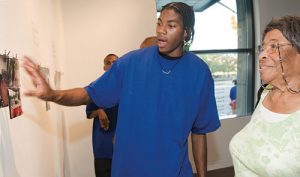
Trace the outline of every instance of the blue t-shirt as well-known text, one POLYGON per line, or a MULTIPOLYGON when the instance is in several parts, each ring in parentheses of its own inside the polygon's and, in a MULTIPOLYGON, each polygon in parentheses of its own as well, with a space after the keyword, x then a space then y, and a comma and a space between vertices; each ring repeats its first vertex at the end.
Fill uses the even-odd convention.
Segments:
MULTIPOLYGON (((117 120, 118 110, 118 106, 113 106, 115 107, 104 109, 104 110, 110 122, 109 124, 109 128, 106 132, 102 127, 101 129, 99 118, 98 116, 94 118, 93 123, 93 128, 92 139, 93 147, 94 159, 99 158, 112 159, 113 151, 113 143, 112 143, 115 132, 117 120)), ((86 106, 86 113, 88 117, 92 112, 93 111, 99 109, 99 108, 96 104, 92 102, 86 106)))
POLYGON ((236 97, 237 93, 237 86, 233 86, 230 90, 230 99, 232 100, 236 100, 236 99, 237 95, 236 97))
POLYGON ((220 125, 214 94, 214 82, 208 67, 206 63, 190 52, 185 53, 179 60, 170 60, 160 55, 156 46, 130 52, 117 60, 109 70, 101 77, 86 87, 86 90, 93 101, 100 107, 109 107, 119 104, 118 122, 116 132, 112 169, 112 177, 193 177, 192 170, 188 157, 188 137, 190 132, 198 134, 204 134, 216 130, 220 125), (171 70, 169 74, 162 73, 162 69, 166 71, 171 70))

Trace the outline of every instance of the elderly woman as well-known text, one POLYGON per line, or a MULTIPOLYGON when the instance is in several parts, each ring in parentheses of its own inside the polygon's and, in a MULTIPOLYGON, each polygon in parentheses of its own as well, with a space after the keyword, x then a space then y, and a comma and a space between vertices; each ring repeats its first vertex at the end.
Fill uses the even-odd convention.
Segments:
POLYGON ((259 51, 259 70, 262 81, 270 85, 262 94, 261 99, 253 114, 250 122, 238 133, 233 138, 230 143, 230 151, 232 156, 236 177, 300 177, 300 17, 294 16, 285 16, 278 19, 273 19, 266 27, 263 34, 263 41, 259 51))

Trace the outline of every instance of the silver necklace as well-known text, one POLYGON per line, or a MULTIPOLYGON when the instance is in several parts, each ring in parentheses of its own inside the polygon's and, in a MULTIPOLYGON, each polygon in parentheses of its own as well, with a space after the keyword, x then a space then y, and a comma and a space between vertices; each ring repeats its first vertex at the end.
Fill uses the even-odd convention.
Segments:
POLYGON ((175 62, 169 70, 167 70, 163 69, 160 59, 158 59, 161 71, 162 71, 162 73, 167 75, 170 74, 175 67, 179 62, 181 59, 177 59, 176 64, 175 62))

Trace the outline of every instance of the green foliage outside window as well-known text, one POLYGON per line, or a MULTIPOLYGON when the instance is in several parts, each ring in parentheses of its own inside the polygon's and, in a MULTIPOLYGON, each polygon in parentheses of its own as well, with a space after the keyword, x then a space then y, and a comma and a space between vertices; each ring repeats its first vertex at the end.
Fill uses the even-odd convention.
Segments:
POLYGON ((209 66, 213 76, 216 79, 221 79, 219 80, 231 78, 236 78, 237 68, 237 56, 234 54, 207 54, 199 56, 209 65, 209 66))

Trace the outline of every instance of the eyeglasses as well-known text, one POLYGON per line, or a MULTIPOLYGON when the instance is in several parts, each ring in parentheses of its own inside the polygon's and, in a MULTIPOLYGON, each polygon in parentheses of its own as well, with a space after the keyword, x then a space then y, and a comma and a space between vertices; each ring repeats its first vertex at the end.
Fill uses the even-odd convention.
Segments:
POLYGON ((281 55, 281 53, 279 49, 280 47, 290 45, 294 45, 290 43, 271 43, 267 45, 258 46, 258 49, 259 53, 260 53, 266 50, 270 54, 274 53, 277 49, 278 50, 279 64, 280 62, 281 71, 281 75, 283 80, 284 80, 287 90, 291 93, 300 93, 300 89, 296 90, 291 88, 289 84, 286 79, 283 64, 283 59, 281 55))
POLYGON ((292 45, 291 43, 270 43, 268 44, 259 45, 258 48, 258 52, 261 53, 264 51, 268 52, 270 54, 275 53, 278 49, 279 51, 279 48, 283 46, 292 45))

